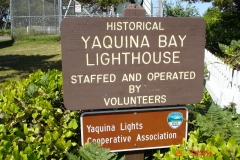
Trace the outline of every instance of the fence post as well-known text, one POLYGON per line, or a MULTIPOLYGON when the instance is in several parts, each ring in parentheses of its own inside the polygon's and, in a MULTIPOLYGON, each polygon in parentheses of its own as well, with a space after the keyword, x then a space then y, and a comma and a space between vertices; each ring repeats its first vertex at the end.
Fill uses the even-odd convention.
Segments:
POLYGON ((14 34, 13 31, 14 33, 13 27, 14 23, 13 22, 13 13, 12 4, 12 0, 10 0, 10 15, 11 29, 11 37, 12 41, 14 38, 14 34))
MULTIPOLYGON (((146 12, 144 8, 139 5, 135 4, 129 4, 123 11, 123 17, 128 17, 126 18, 135 17, 145 17, 146 12)), ((144 155, 143 151, 131 151, 129 152, 125 152, 125 154, 126 160, 144 160, 144 155)))
POLYGON ((234 103, 236 103, 236 108, 238 115, 240 112, 240 97, 239 99, 240 95, 240 71, 235 70, 234 73, 234 82, 233 80, 234 88, 235 92, 233 93, 234 95, 234 103))
POLYGON ((44 29, 44 33, 46 33, 46 28, 45 15, 45 0, 42 1, 43 5, 43 17, 44 29))
POLYGON ((62 0, 58 0, 59 14, 59 27, 58 25, 59 29, 59 33, 60 32, 60 28, 62 19, 62 0))
POLYGON ((29 34, 31 31, 31 16, 30 18, 31 14, 31 10, 30 12, 31 9, 30 4, 30 0, 28 0, 28 11, 29 21, 28 19, 30 29, 29 30, 29 34))

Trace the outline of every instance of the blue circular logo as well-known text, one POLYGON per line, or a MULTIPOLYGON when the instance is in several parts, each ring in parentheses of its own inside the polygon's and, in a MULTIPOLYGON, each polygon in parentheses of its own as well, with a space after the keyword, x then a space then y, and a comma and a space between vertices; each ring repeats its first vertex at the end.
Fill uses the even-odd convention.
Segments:
POLYGON ((168 116, 167 121, 169 126, 174 129, 178 128, 182 123, 183 120, 183 116, 181 112, 172 112, 168 114, 168 116))

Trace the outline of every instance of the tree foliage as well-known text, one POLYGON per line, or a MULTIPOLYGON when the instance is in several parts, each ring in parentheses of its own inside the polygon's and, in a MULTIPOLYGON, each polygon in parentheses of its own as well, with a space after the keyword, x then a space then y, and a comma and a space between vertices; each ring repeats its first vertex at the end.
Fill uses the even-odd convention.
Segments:
POLYGON ((195 6, 193 6, 190 4, 189 3, 186 7, 182 6, 181 2, 177 0, 175 4, 171 2, 167 3, 169 2, 164 1, 164 16, 181 17, 194 17, 199 16, 198 10, 197 10, 195 6))
POLYGON ((186 1, 190 3, 203 2, 212 2, 214 0, 183 0, 181 1, 186 1))
POLYGON ((220 10, 234 12, 238 12, 239 14, 240 10, 240 1, 238 0, 214 0, 213 3, 214 6, 219 8, 220 10))
POLYGON ((213 7, 208 9, 205 13, 203 17, 206 23, 206 48, 211 52, 215 54, 217 54, 221 56, 225 55, 219 47, 219 43, 227 45, 230 45, 231 41, 234 40, 239 40, 240 38, 240 33, 239 29, 240 25, 240 15, 239 17, 240 9, 240 1, 238 0, 181 0, 184 1, 188 1, 189 3, 202 2, 212 2, 213 6, 213 7))
POLYGON ((8 18, 7 20, 8 17, 6 16, 10 13, 8 11, 9 5, 9 0, 0 0, 0 30, 6 28, 4 29, 9 28, 9 23, 7 22, 8 18))
POLYGON ((219 47, 226 56, 225 60, 225 64, 226 63, 232 67, 233 69, 240 70, 240 62, 239 64, 240 60, 240 40, 236 41, 237 40, 232 40, 230 46, 223 44, 219 43, 219 47))
POLYGON ((219 54, 223 56, 224 55, 220 48, 219 47, 219 43, 223 44, 228 45, 230 44, 232 40, 236 40, 240 39, 240 29, 239 31, 240 25, 240 19, 239 15, 234 12, 224 11, 222 11, 217 8, 212 8, 207 10, 203 17, 206 23, 206 48, 213 53, 215 53, 219 54))
POLYGON ((4 8, 8 8, 10 3, 9 0, 0 0, 0 9, 4 8))
POLYGON ((190 3, 201 2, 212 2, 213 6, 218 8, 222 11, 238 12, 239 14, 240 10, 240 1, 238 0, 183 0, 181 1, 186 1, 190 3))

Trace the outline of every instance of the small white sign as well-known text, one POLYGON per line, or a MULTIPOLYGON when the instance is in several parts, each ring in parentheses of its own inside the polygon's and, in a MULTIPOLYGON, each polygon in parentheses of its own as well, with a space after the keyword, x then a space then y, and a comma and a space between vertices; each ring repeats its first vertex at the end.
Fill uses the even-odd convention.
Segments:
POLYGON ((80 13, 81 11, 81 5, 75 5, 75 11, 76 13, 80 13))

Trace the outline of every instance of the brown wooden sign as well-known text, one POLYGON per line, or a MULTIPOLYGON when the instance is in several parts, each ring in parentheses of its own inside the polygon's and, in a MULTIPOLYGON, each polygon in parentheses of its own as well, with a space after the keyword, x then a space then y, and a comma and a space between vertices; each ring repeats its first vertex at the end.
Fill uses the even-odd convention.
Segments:
POLYGON ((88 142, 99 142, 103 147, 108 148, 113 151, 129 151, 138 150, 170 147, 172 145, 178 145, 182 143, 182 139, 187 137, 187 122, 183 119, 187 119, 188 113, 187 109, 184 107, 173 107, 169 108, 158 108, 144 109, 126 110, 95 112, 86 112, 81 115, 81 131, 82 145, 88 142))
POLYGON ((154 106, 162 106, 198 103, 202 97, 202 93, 204 70, 205 25, 201 18, 66 18, 62 22, 61 27, 62 61, 64 98, 64 103, 67 109, 76 110, 119 108, 131 107, 154 106))

